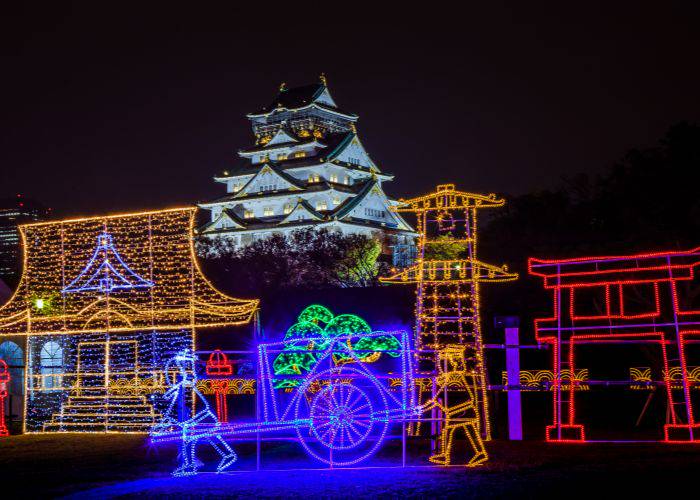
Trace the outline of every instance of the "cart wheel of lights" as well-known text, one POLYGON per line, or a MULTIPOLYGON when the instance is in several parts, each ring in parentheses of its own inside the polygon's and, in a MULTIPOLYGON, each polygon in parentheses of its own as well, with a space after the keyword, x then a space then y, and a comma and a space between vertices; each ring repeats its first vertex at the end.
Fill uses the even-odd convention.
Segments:
POLYGON ((300 441, 309 454, 320 461, 333 466, 348 466, 358 463, 374 454, 381 445, 389 424, 386 398, 378 380, 366 372, 347 366, 341 366, 318 373, 300 388, 304 396, 297 399, 297 418, 307 419, 311 422, 308 428, 297 427, 297 433, 300 441))

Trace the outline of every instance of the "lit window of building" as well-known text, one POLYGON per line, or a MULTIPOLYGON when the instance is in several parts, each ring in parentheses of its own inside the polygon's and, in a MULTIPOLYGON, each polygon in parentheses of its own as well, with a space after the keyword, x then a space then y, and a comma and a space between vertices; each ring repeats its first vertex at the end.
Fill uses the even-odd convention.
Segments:
POLYGON ((324 199, 324 201, 318 201, 316 204, 316 210, 327 210, 327 203, 324 199))
POLYGON ((259 192, 277 191, 278 187, 276 184, 260 184, 259 187, 259 192))
POLYGON ((320 182, 320 178, 319 174, 314 173, 310 173, 308 179, 309 183, 316 183, 320 182))
POLYGON ((286 160, 288 159, 288 155, 285 153, 281 153, 277 155, 277 160, 279 161, 286 160))
POLYGON ((330 174, 330 182, 337 183, 338 181, 338 175, 336 174, 330 174))
POLYGON ((348 175, 346 175, 345 174, 343 183, 346 185, 350 185, 350 179, 348 175))
POLYGON ((263 215, 266 216, 274 216, 274 211, 273 207, 264 207, 263 215))
POLYGON ((294 155, 295 158, 302 158, 306 156, 306 152, 302 151, 297 151, 299 152, 295 152, 294 155))
POLYGON ((293 209, 293 208, 292 204, 285 204, 283 210, 283 212, 285 215, 291 213, 293 209))
POLYGON ((337 196, 333 198, 333 204, 337 206, 338 205, 341 203, 340 197, 337 196))
POLYGON ((369 208, 365 208, 365 215, 368 216, 378 218, 384 218, 386 214, 385 211, 376 209, 369 208))
POLYGON ((255 216, 253 211, 251 210, 245 210, 244 214, 244 218, 248 219, 253 218, 255 216))

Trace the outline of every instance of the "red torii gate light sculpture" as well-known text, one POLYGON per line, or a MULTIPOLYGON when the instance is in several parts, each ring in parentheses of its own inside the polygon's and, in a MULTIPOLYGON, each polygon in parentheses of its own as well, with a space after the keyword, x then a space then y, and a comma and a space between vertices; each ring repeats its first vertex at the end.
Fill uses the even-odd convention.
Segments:
POLYGON ((574 346, 587 343, 652 343, 660 345, 664 372, 664 383, 670 409, 671 422, 664 426, 665 442, 700 442, 700 424, 696 423, 691 400, 691 383, 688 376, 687 346, 700 342, 700 309, 689 307, 679 292, 678 282, 692 280, 700 263, 700 247, 687 251, 673 251, 624 256, 589 257, 559 260, 528 259, 529 274, 543 278, 545 289, 552 290, 554 300, 553 317, 535 319, 536 341, 551 344, 553 348, 553 424, 546 427, 547 441, 585 442, 584 425, 577 423, 573 381, 562 391, 562 377, 574 373, 574 346), (626 293, 632 287, 647 287, 655 305, 647 310, 630 311, 626 293), (601 299, 602 310, 595 313, 579 311, 585 304, 584 299, 597 294, 601 299), (682 375, 682 388, 674 390, 670 373, 676 367, 682 375))

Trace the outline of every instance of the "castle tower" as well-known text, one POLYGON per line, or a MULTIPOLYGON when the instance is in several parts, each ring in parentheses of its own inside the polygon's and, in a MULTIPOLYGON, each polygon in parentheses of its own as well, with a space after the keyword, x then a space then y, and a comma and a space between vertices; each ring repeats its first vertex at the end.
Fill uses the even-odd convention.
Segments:
POLYGON ((499 268, 479 261, 477 257, 477 213, 479 209, 501 207, 505 202, 492 194, 487 196, 457 191, 452 183, 438 186, 435 193, 403 201, 393 210, 403 213, 414 213, 417 217, 417 229, 420 234, 417 247, 418 257, 414 265, 382 280, 387 283, 417 283, 416 314, 416 337, 415 346, 420 372, 427 374, 434 373, 438 351, 449 345, 464 345, 468 372, 472 374, 483 424, 482 431, 486 436, 490 435, 487 402, 487 386, 480 321, 479 287, 482 282, 503 282, 517 279, 517 274, 509 273, 506 267, 499 268))
POLYGON ((382 183, 393 180, 393 175, 383 172, 370 157, 360 140, 355 125, 359 116, 338 108, 328 89, 326 80, 323 74, 318 83, 290 89, 283 83, 271 105, 248 115, 256 142, 251 147, 239 151, 240 162, 215 177, 215 181, 224 184, 227 192, 225 196, 199 205, 211 213, 210 221, 199 229, 200 233, 213 238, 224 238, 235 247, 244 246, 260 238, 276 233, 286 234, 296 229, 314 227, 354 234, 380 237, 385 243, 385 252, 392 252, 394 265, 406 265, 415 255, 414 239, 417 235, 401 217, 389 209, 397 203, 386 196, 382 183))

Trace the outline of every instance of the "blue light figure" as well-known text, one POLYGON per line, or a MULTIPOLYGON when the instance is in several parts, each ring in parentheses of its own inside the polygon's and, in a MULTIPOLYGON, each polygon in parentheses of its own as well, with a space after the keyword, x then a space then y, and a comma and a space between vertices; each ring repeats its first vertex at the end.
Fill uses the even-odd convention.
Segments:
POLYGON ((177 354, 173 359, 178 371, 179 381, 170 386, 164 395, 165 399, 169 400, 169 404, 162 420, 152 428, 151 435, 155 436, 174 433, 178 428, 182 434, 180 455, 181 465, 172 474, 177 477, 195 475, 201 463, 196 457, 196 447, 199 441, 203 439, 209 442, 216 452, 221 456, 221 460, 217 467, 217 472, 222 472, 232 465, 237 459, 237 455, 229 445, 220 435, 221 424, 204 397, 196 388, 197 378, 195 374, 195 365, 196 359, 192 351, 186 350, 177 354), (191 417, 188 405, 188 397, 191 392, 204 407, 191 417))

